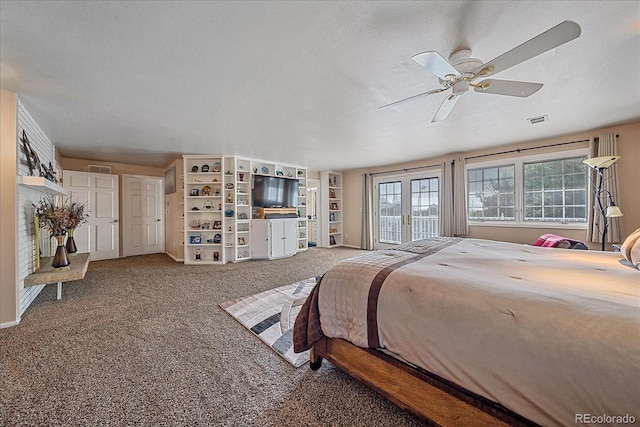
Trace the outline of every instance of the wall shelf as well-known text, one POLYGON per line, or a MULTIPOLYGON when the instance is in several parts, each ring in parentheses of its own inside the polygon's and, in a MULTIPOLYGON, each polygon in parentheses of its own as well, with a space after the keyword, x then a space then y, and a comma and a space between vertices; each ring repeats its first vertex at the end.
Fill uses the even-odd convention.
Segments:
POLYGON ((69 196, 69 191, 61 186, 43 177, 31 176, 18 176, 18 185, 29 188, 33 190, 49 194, 56 195, 69 196))

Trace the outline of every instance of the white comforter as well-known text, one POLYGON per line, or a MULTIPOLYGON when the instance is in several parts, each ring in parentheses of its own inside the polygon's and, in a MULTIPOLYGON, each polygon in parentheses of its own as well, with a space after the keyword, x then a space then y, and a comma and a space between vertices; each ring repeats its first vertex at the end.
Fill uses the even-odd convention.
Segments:
MULTIPOLYGON (((326 273, 319 288, 318 301, 322 331, 328 337, 343 338, 363 347, 371 347, 367 334, 367 297, 372 280, 383 267, 404 259, 409 263, 390 272, 381 288, 377 305, 377 321, 380 346, 398 357, 452 381, 469 390, 501 404, 527 418, 543 425, 572 425, 589 417, 629 415, 640 421, 640 272, 621 263, 621 254, 536 247, 475 239, 464 239, 435 253, 411 262, 417 255, 403 251, 377 251, 345 261, 326 273)), ((602 418, 605 425, 616 419, 602 418)))

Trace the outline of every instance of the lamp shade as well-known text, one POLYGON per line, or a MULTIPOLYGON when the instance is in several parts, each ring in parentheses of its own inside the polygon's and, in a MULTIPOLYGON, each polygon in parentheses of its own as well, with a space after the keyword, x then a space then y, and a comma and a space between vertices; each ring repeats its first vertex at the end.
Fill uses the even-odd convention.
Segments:
POLYGON ((583 163, 587 164, 590 168, 597 169, 605 169, 616 163, 620 158, 620 156, 600 156, 602 157, 597 157, 585 159, 583 163))
POLYGON ((621 211, 619 207, 615 205, 612 205, 607 207, 606 212, 606 217, 620 217, 624 215, 621 211))

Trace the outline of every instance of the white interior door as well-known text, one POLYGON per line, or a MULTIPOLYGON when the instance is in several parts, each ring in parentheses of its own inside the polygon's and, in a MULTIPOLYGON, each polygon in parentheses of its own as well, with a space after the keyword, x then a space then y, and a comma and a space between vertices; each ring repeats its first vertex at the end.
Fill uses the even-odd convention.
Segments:
POLYGON ((165 252, 164 251, 163 178, 132 175, 123 175, 123 250, 124 256, 130 256, 165 252))
POLYGON ((119 183, 117 175, 82 172, 64 170, 63 175, 63 187, 69 190, 71 198, 81 203, 86 203, 89 213, 88 221, 77 228, 74 233, 74 239, 78 248, 78 252, 83 253, 89 252, 92 260, 99 260, 110 259, 119 257, 119 183))

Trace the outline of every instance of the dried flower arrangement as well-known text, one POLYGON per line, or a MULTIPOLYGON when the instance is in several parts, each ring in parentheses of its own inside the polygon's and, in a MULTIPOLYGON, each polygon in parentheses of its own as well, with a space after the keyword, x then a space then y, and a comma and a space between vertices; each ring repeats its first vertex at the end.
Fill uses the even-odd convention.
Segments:
POLYGON ((51 236, 61 236, 66 234, 68 230, 73 230, 80 224, 87 221, 88 215, 86 208, 86 204, 79 204, 78 202, 68 199, 58 206, 52 198, 42 198, 36 208, 36 215, 38 216, 40 227, 48 229, 51 236))
POLYGON ((89 213, 87 209, 86 203, 81 204, 76 201, 68 200, 65 204, 68 210, 69 216, 69 220, 67 226, 67 230, 72 230, 76 228, 81 224, 88 220, 89 213))

